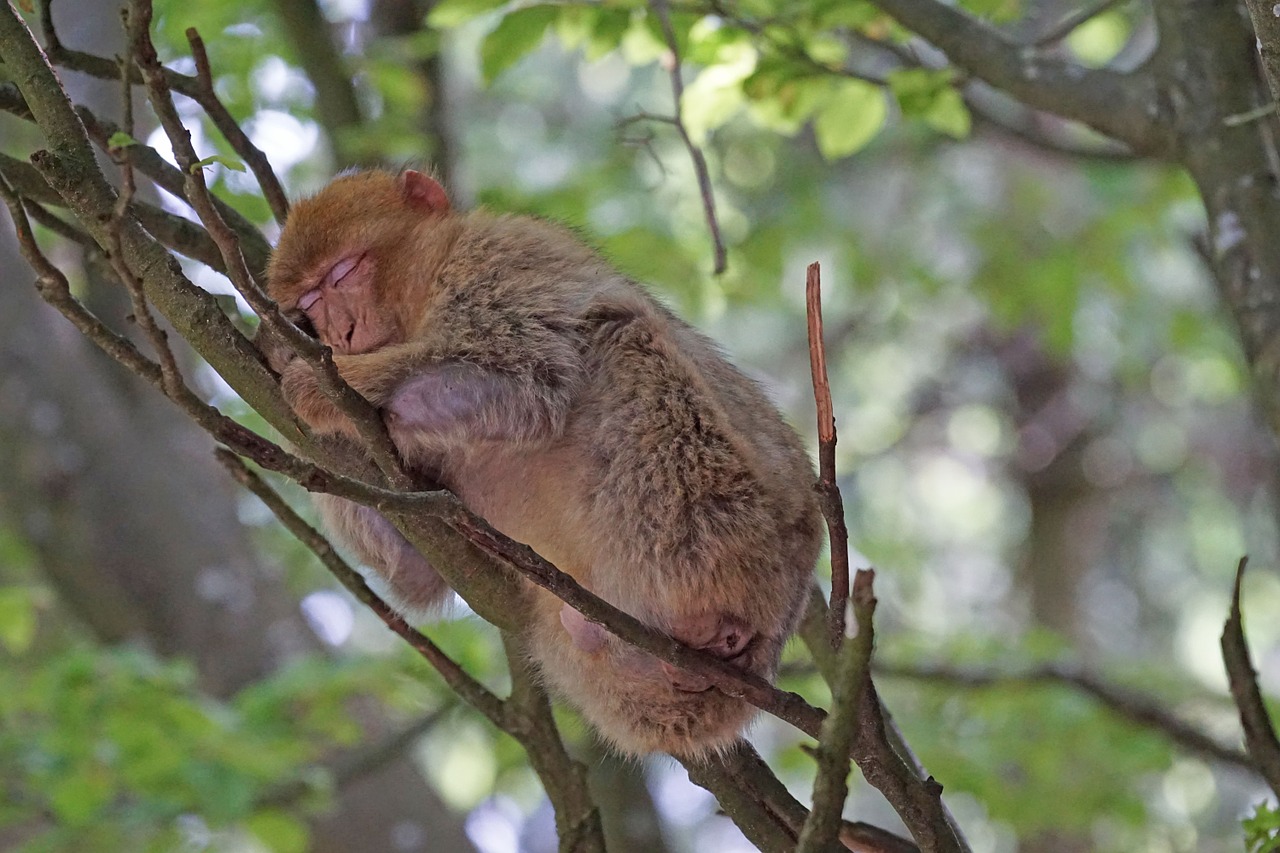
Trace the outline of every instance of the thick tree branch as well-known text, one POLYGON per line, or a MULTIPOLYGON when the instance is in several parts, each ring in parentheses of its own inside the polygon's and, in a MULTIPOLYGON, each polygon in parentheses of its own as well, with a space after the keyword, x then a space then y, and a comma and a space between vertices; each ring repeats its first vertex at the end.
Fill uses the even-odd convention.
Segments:
POLYGON ((1145 155, 1169 155, 1169 137, 1158 122, 1157 98, 1154 77, 1142 70, 1125 74, 1107 70, 1087 69, 1020 44, 952 5, 946 5, 936 0, 871 0, 879 8, 942 51, 956 67, 1017 98, 1028 106, 1081 122, 1145 155))
POLYGON ((692 782, 712 793, 721 807, 726 812, 751 843, 764 853, 791 853, 795 850, 796 834, 781 817, 765 807, 744 784, 744 780, 730 769, 729 759, 713 759, 705 761, 682 760, 692 782))
POLYGON ((521 742, 553 805, 560 853, 605 853, 606 848, 600 811, 592 799, 587 780, 587 768, 567 754, 557 728, 549 699, 517 638, 504 632, 503 639, 512 679, 512 691, 505 708, 505 730, 521 742))

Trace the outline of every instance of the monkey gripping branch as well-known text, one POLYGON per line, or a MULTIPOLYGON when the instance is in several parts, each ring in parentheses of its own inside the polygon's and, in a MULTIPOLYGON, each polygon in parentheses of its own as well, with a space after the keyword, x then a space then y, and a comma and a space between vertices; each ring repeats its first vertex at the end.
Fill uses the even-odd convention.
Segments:
MULTIPOLYGON (((906 850, 916 846, 880 829, 839 820, 850 756, 896 808, 922 850, 965 850, 933 782, 904 760, 870 682, 872 575, 861 573, 852 596, 859 638, 840 638, 833 716, 771 686, 782 644, 801 618, 818 545, 819 515, 802 446, 756 389, 691 330, 555 225, 453 212, 441 186, 423 175, 371 172, 349 177, 290 213, 270 169, 218 103, 200 39, 189 33, 199 75, 186 78, 161 66, 150 38, 151 5, 140 0, 126 14, 131 56, 114 68, 126 103, 123 145, 104 121, 72 106, 33 36, 12 4, 0 18, 0 56, 18 84, 4 95, 6 108, 40 126, 47 143, 26 166, 6 159, 0 187, 43 296, 104 350, 169 397, 228 450, 219 453, 235 476, 261 496, 361 600, 424 655, 460 695, 525 746, 555 805, 563 850, 604 849, 598 814, 587 793, 581 767, 565 754, 538 681, 520 661, 530 653, 546 680, 622 751, 672 751, 764 850, 906 850), (171 92, 191 93, 256 172, 286 228, 263 285, 262 236, 213 198, 171 92), (446 583, 507 635, 514 689, 501 700, 461 670, 397 613, 437 602, 446 583), (36 242, 30 220, 101 251, 130 295, 154 358, 89 314, 36 242), (819 738, 815 808, 806 812, 737 736, 750 715, 749 702, 819 738), (295 448, 289 451, 221 414, 187 387, 152 306, 295 448), (375 580, 397 607, 388 606, 243 463, 240 455, 317 493, 331 527, 380 573, 375 580), (183 273, 170 249, 201 259, 224 272, 262 319, 261 353, 183 273), (178 171, 130 138, 129 104, 134 85, 142 86, 174 149, 178 171), (205 227, 202 234, 134 200, 138 172, 187 199, 205 227), (121 191, 114 190, 93 158, 96 143, 121 167, 121 191), (468 506, 557 559, 563 571, 478 517, 468 506), (544 498, 532 515, 520 508, 515 486, 544 498), (507 255, 537 259, 528 276, 514 275, 507 255), (598 506, 571 483, 593 477, 598 506), (675 443, 691 449, 683 459, 653 451, 675 443), (461 497, 421 488, 442 479, 461 497), (54 216, 48 206, 65 207, 75 222, 54 216)), ((46 14, 46 44, 60 46, 46 14)))

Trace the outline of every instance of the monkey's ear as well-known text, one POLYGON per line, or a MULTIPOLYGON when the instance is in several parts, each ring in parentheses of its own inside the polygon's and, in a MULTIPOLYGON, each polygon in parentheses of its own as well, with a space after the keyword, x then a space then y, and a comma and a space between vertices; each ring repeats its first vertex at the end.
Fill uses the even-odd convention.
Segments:
POLYGON ((401 176, 402 189, 406 203, 411 207, 423 213, 447 213, 451 207, 449 199, 443 187, 434 178, 414 170, 406 170, 401 176))

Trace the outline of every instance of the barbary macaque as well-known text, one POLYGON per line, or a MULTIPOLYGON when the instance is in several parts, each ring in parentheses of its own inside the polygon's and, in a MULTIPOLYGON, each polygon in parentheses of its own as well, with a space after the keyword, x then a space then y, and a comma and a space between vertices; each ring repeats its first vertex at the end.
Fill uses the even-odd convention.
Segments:
MULTIPOLYGON (((757 386, 725 361, 712 344, 609 265, 564 227, 531 217, 456 212, 440 184, 420 172, 365 171, 345 175, 293 207, 269 266, 270 296, 332 349, 344 380, 382 411, 391 438, 409 467, 431 472, 467 506, 509 537, 527 544, 597 595, 645 623, 767 679, 774 677, 784 642, 797 625, 821 542, 811 463, 799 440, 757 386)), ((730 745, 755 713, 750 706, 709 687, 705 679, 667 664, 624 642, 531 583, 533 623, 524 644, 551 688, 577 708, 620 751, 636 755, 659 750, 691 758, 730 745)), ((442 579, 390 523, 371 510, 328 496, 320 501, 329 528, 378 574, 389 600, 403 611, 421 614, 448 594, 442 579)), ((323 393, 309 364, 294 359, 279 362, 285 398, 316 433, 355 437, 354 427, 323 393)))

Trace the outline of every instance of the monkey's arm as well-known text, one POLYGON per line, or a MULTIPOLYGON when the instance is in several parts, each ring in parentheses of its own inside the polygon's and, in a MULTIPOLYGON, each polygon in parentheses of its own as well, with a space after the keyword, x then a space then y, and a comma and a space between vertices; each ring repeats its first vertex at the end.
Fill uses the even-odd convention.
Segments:
MULTIPOLYGON (((395 345, 367 354, 335 356, 335 362, 344 379, 359 393, 384 411, 395 439, 407 438, 441 450, 459 442, 480 440, 523 441, 557 433, 563 426, 582 371, 576 352, 565 340, 526 340, 523 351, 484 351, 471 346, 448 349, 417 343, 395 345)), ((283 391, 299 416, 318 432, 354 435, 354 426, 321 391, 313 371, 304 363, 296 360, 285 369, 282 380, 283 391)))

